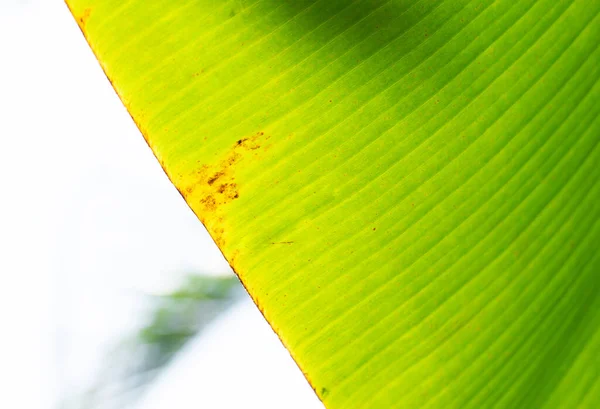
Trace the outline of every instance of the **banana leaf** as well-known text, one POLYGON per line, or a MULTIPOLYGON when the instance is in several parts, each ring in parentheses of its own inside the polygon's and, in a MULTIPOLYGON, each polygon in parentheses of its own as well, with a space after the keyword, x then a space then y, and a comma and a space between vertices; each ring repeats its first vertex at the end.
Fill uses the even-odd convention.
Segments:
POLYGON ((169 178, 206 228, 327 408, 600 408, 600 32, 599 0, 69 0, 67 4, 106 74, 169 178))

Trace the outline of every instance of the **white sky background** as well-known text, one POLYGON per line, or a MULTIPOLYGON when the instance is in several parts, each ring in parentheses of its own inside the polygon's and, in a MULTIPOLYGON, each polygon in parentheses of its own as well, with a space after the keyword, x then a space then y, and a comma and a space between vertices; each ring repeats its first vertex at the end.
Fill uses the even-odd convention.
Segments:
MULTIPOLYGON (((64 4, 59 0, 0 0, 0 217, 0 408, 46 409, 55 407, 61 394, 68 394, 91 380, 98 365, 106 359, 105 350, 139 319, 139 293, 160 293, 175 286, 182 274, 193 271, 215 274, 229 273, 229 267, 204 229, 169 182, 109 84, 64 4)), ((322 408, 306 381, 252 303, 245 300, 192 342, 158 380, 136 409, 189 408, 322 408)))

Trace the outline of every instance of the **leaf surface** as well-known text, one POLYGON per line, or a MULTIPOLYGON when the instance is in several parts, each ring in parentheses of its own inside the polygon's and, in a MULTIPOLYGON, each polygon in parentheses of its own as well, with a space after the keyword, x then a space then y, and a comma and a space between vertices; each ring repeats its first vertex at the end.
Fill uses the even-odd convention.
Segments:
POLYGON ((596 0, 101 0, 66 0, 109 79, 175 186, 202 222, 328 408, 600 408, 600 83, 600 1, 596 0))

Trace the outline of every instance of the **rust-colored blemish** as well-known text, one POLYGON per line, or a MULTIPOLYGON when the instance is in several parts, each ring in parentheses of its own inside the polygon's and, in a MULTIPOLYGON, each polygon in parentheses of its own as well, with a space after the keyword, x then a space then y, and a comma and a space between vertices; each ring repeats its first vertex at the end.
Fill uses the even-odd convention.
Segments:
POLYGON ((205 196, 207 197, 202 198, 200 202, 202 203, 205 208, 206 209, 212 211, 216 210, 217 204, 215 198, 211 195, 205 196))
POLYGON ((226 173, 223 171, 219 171, 214 174, 214 175, 210 177, 207 181, 208 184, 211 185, 216 181, 222 176, 226 173))
POLYGON ((91 13, 91 8, 86 8, 82 14, 78 17, 77 18, 77 22, 82 31, 84 30, 88 20, 91 13))
POLYGON ((203 164, 193 174, 186 186, 180 186, 180 190, 185 199, 208 229, 214 239, 220 247, 224 244, 224 215, 222 211, 223 207, 240 197, 239 185, 236 181, 235 169, 248 153, 259 149, 263 139, 267 139, 264 132, 258 132, 252 136, 239 139, 235 142, 223 160, 214 165, 203 164))

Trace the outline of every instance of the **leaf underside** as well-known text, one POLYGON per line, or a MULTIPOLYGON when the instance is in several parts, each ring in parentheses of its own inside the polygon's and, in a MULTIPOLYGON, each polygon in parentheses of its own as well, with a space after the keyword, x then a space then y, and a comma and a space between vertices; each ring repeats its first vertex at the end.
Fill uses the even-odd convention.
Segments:
POLYGON ((111 82, 164 169, 204 225, 328 408, 600 408, 600 66, 600 0, 229 0, 67 0, 68 5, 111 82))

